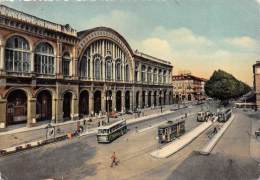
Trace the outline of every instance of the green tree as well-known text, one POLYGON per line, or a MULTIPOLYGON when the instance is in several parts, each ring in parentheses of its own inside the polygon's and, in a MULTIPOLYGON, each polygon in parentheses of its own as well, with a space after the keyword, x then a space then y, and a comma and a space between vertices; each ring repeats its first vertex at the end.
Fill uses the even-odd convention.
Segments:
POLYGON ((222 70, 217 70, 219 71, 214 71, 214 72, 211 77, 205 84, 205 91, 207 95, 207 96, 218 99, 222 101, 227 101, 233 98, 237 98, 251 91, 251 88, 246 84, 241 81, 237 80, 234 76, 222 70))

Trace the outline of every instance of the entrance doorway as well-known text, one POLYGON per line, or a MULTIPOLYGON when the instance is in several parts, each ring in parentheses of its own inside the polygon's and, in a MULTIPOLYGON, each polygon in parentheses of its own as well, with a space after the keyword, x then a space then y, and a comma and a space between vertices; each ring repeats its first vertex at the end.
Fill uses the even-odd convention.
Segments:
POLYGON ((89 114, 89 95, 88 91, 85 90, 81 92, 79 102, 79 114, 80 118, 81 118, 89 114))
POLYGON ((41 121, 50 120, 52 119, 52 98, 51 93, 47 90, 43 90, 38 94, 36 104, 36 117, 37 121, 41 121))
POLYGON ((117 91, 116 96, 116 110, 117 112, 121 112, 122 108, 121 110, 121 91, 117 91))
POLYGON ((71 114, 72 98, 72 93, 70 92, 66 92, 63 97, 63 117, 64 121, 72 119, 71 118, 71 114))
POLYGON ((7 98, 7 106, 6 117, 7 125, 17 124, 22 123, 26 123, 27 119, 27 97, 26 93, 22 90, 15 90, 10 93, 7 98))
POLYGON ((96 91, 94 94, 94 113, 100 114, 99 113, 101 110, 101 91, 96 91))

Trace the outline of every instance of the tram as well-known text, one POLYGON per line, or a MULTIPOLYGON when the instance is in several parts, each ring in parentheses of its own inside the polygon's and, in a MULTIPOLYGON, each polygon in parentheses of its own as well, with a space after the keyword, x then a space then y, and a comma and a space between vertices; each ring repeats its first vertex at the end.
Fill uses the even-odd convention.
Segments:
POLYGON ((119 121, 114 123, 110 125, 104 126, 102 126, 98 128, 97 137, 97 142, 100 143, 109 143, 116 139, 117 138, 123 135, 127 132, 127 129, 126 120, 121 120, 119 121))
POLYGON ((178 137, 185 133, 185 120, 183 119, 178 119, 180 120, 173 121, 169 121, 162 125, 158 127, 158 137, 159 143, 167 143, 172 141, 178 137))
POLYGON ((224 109, 219 112, 218 113, 218 121, 221 122, 225 122, 230 118, 232 114, 232 111, 229 107, 228 109, 224 109))

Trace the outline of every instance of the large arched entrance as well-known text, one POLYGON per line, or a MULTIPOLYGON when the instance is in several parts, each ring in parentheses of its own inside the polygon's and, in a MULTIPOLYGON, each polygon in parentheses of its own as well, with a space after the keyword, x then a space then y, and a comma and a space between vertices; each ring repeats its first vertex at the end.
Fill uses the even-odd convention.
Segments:
POLYGON ((152 94, 151 96, 152 92, 150 91, 149 90, 148 97, 148 107, 151 107, 151 98, 152 94))
POLYGON ((126 111, 129 111, 130 109, 130 93, 131 92, 127 91, 125 93, 125 107, 126 111))
POLYGON ((154 99, 153 97, 154 101, 154 106, 157 106, 157 92, 155 90, 154 95, 154 99))
POLYGON ((117 91, 116 96, 116 110, 117 112, 121 112, 121 91, 117 91))
POLYGON ((145 103, 145 95, 146 95, 145 91, 142 91, 142 108, 145 108, 146 104, 145 103))
POLYGON ((51 120, 52 118, 52 97, 51 93, 47 90, 43 90, 37 95, 36 108, 36 120, 38 121, 51 120))
POLYGON ((89 114, 89 95, 88 91, 85 90, 81 92, 79 102, 79 114, 80 118, 81 118, 89 114))
POLYGON ((15 90, 10 93, 7 98, 7 104, 6 119, 7 125, 17 124, 21 123, 25 123, 27 120, 27 97, 26 93, 22 90, 15 90))
POLYGON ((106 112, 112 112, 112 90, 111 92, 110 90, 106 92, 106 112))
POLYGON ((71 119, 71 115, 72 99, 72 93, 70 92, 66 92, 63 97, 63 117, 64 121, 69 120, 71 119))
POLYGON ((101 111, 101 91, 96 91, 94 94, 94 113, 98 113, 97 114, 101 111))
POLYGON ((139 108, 139 92, 140 91, 136 92, 136 108, 139 108))

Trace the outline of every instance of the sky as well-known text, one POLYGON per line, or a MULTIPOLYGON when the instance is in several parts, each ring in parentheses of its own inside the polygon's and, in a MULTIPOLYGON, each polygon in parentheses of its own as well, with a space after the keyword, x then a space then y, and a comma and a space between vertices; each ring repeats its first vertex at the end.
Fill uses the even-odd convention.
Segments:
POLYGON ((44 19, 61 24, 69 24, 78 31, 84 30, 98 26, 106 26, 114 29, 124 36, 129 43, 132 49, 140 51, 153 56, 171 61, 174 67, 173 73, 177 74, 182 71, 189 71, 194 75, 209 78, 215 70, 220 69, 224 70, 232 74, 239 79, 251 85, 253 80, 252 65, 258 60, 260 60, 259 52, 260 28, 260 0, 153 0, 96 0, 74 1, 15 1, 11 2, 0 0, 2 4, 44 19))

